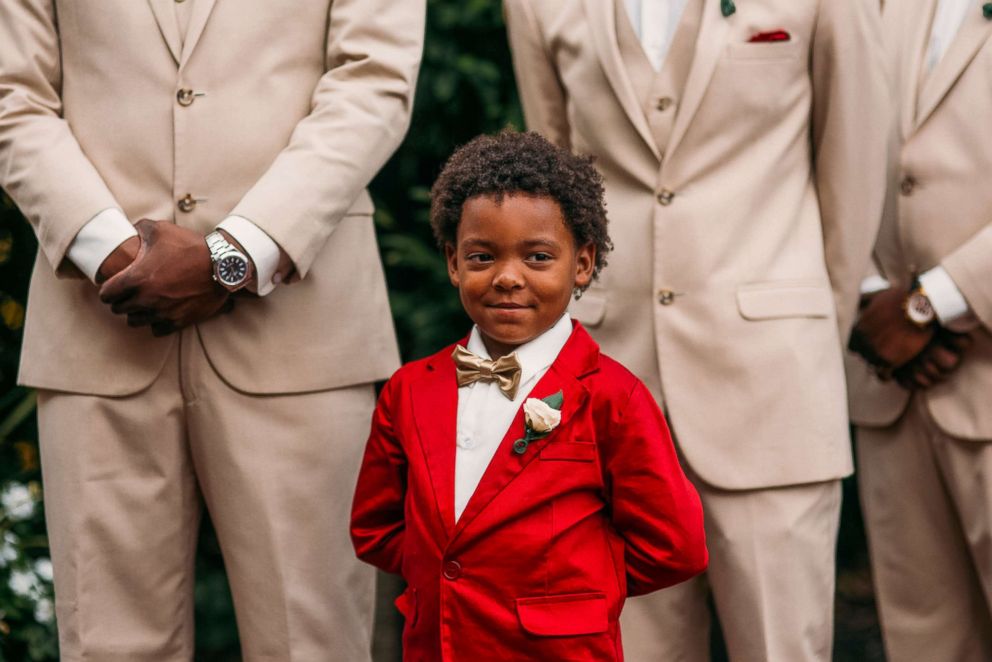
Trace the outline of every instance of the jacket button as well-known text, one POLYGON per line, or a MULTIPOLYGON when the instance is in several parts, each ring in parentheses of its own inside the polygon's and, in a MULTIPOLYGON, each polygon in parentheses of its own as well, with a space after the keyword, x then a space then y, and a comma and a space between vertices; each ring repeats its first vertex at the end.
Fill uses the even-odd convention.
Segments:
POLYGON ((187 107, 193 104, 195 98, 195 94, 193 90, 186 88, 184 88, 177 91, 177 101, 182 106, 187 107))
POLYGON ((670 305, 674 302, 675 298, 675 294, 672 290, 666 289, 662 289, 658 291, 658 300, 660 304, 666 306, 670 305))
POLYGON ((658 99, 656 105, 657 110, 664 112, 673 105, 673 98, 665 96, 658 99))
POLYGON ((657 199, 660 204, 664 206, 670 205, 673 200, 675 196, 675 192, 665 189, 657 194, 657 199))
POLYGON ((190 194, 186 194, 183 198, 179 199, 177 203, 178 208, 181 212, 188 213, 192 212, 195 208, 197 203, 196 199, 190 194))
POLYGON ((443 575, 446 579, 454 581, 458 579, 461 575, 461 565, 456 561, 448 561, 444 563, 443 571, 443 575))
POLYGON ((917 184, 917 180, 911 176, 905 176, 900 183, 900 191, 902 195, 907 196, 911 195, 917 184))

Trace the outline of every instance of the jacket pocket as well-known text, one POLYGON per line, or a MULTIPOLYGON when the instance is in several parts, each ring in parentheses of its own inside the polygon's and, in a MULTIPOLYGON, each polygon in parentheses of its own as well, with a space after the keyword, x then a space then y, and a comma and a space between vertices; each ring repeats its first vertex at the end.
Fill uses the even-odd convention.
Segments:
POLYGON ((408 587, 394 602, 395 606, 404 618, 407 627, 411 628, 416 624, 418 613, 417 589, 408 587))
POLYGON ((745 43, 731 43, 727 45, 727 56, 733 60, 760 60, 764 61, 785 60, 796 60, 807 51, 806 43, 795 40, 785 42, 745 43))
POLYGON ((539 456, 541 460, 590 462, 594 460, 596 455, 596 444, 593 442, 577 441, 554 441, 549 443, 542 448, 539 456))
POLYGON ((600 592, 591 592, 540 597, 518 598, 516 602, 517 613, 523 629, 530 634, 541 636, 572 636, 598 634, 606 632, 608 628, 607 603, 605 594, 600 592))
POLYGON ((823 286, 799 283, 777 282, 766 282, 739 286, 737 293, 737 302, 739 311, 742 317, 749 320, 764 320, 797 317, 826 318, 831 316, 834 304, 831 290, 823 286))

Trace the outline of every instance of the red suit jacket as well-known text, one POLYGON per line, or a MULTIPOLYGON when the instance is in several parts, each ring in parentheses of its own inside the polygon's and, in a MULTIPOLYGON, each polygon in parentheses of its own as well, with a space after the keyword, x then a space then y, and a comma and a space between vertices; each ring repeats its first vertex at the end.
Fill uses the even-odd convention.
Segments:
POLYGON ((570 339, 529 396, 539 398, 563 391, 562 422, 545 438, 532 442, 523 455, 512 451, 512 442, 524 436, 523 413, 519 411, 458 522, 453 517, 457 388, 451 346, 430 357, 405 365, 386 383, 376 410, 353 505, 351 535, 359 558, 404 577, 409 587, 396 603, 406 620, 403 638, 404 660, 422 662, 480 662, 488 660, 586 660, 599 662, 623 659, 618 620, 625 597, 650 592, 685 580, 705 570, 707 559, 700 499, 680 468, 664 418, 645 386, 625 368, 605 355, 577 322, 570 339))

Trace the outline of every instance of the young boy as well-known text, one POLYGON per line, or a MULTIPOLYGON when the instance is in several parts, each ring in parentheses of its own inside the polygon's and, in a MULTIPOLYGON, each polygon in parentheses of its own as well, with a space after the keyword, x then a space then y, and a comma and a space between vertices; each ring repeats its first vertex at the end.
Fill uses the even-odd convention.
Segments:
POLYGON ((478 137, 452 155, 432 190, 432 227, 447 259, 449 276, 475 326, 465 341, 401 368, 386 385, 377 406, 353 506, 351 534, 359 557, 389 572, 401 573, 409 587, 396 603, 405 618, 404 659, 409 661, 562 660, 623 660, 618 620, 624 597, 653 591, 688 579, 706 569, 707 557, 699 498, 680 468, 663 416, 648 391, 628 370, 599 352, 596 343, 565 312, 573 294, 584 290, 604 266, 609 248, 601 179, 587 159, 577 158, 533 133, 478 137))

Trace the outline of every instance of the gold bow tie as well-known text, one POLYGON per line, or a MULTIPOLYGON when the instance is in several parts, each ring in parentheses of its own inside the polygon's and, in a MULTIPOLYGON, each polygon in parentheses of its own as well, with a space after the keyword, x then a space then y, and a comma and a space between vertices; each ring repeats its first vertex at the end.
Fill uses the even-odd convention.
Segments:
POLYGON ((495 381, 503 394, 512 401, 518 389, 521 375, 521 368, 515 353, 503 356, 494 361, 481 358, 461 345, 457 345, 452 355, 456 368, 456 377, 459 388, 480 381, 495 381))

